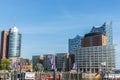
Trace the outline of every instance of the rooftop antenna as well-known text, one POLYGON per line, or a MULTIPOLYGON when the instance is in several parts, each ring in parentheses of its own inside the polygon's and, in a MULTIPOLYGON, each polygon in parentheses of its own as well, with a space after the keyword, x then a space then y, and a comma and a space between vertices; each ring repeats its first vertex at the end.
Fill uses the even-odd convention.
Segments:
POLYGON ((16 21, 16 16, 14 16, 13 19, 13 26, 17 26, 15 25, 16 21))

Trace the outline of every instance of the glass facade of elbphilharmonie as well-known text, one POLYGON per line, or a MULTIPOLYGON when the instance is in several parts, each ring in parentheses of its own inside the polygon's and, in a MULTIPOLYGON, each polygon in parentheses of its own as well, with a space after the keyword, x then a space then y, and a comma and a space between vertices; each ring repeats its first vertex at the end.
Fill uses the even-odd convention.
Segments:
POLYGON ((82 37, 78 35, 74 38, 73 39, 69 39, 68 45, 69 51, 68 50, 69 54, 75 54, 75 52, 76 48, 80 48, 81 46, 81 41, 82 37))
POLYGON ((91 33, 96 32, 102 32, 104 35, 105 33, 105 35, 107 38, 107 44, 110 45, 108 44, 113 44, 113 40, 112 27, 112 22, 108 23, 105 23, 101 26, 98 27, 97 25, 97 27, 93 26, 92 30, 89 32, 93 32, 91 33))

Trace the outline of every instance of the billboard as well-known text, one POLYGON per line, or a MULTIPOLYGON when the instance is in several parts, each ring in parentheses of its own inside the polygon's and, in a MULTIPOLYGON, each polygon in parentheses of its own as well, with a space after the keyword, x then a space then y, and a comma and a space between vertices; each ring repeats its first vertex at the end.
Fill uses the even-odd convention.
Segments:
POLYGON ((35 73, 33 72, 26 72, 25 75, 25 79, 33 79, 34 80, 35 78, 35 73))

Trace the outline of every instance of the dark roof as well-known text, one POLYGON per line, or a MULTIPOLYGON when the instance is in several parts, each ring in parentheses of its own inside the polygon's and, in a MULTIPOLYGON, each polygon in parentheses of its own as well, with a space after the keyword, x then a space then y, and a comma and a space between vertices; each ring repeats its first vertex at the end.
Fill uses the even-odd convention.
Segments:
POLYGON ((101 32, 92 32, 94 33, 89 33, 85 34, 85 36, 83 37, 88 37, 98 35, 105 35, 101 32))

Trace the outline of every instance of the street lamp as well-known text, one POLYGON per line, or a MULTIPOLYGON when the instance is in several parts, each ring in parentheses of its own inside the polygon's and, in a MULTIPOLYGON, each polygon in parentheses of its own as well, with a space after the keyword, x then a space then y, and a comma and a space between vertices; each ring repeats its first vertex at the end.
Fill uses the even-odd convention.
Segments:
POLYGON ((22 71, 23 64, 21 62, 19 63, 20 67, 20 79, 22 79, 22 75, 21 71, 22 71))
POLYGON ((14 80, 17 80, 17 74, 18 62, 15 62, 14 65, 14 80))
POLYGON ((40 73, 40 80, 41 80, 41 64, 39 63, 37 64, 38 70, 40 73))
POLYGON ((9 67, 11 73, 10 76, 11 76, 11 80, 12 80, 12 64, 10 64, 9 67))

